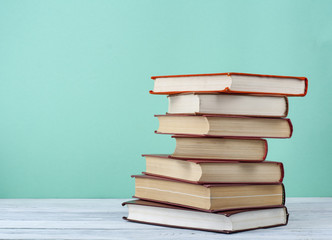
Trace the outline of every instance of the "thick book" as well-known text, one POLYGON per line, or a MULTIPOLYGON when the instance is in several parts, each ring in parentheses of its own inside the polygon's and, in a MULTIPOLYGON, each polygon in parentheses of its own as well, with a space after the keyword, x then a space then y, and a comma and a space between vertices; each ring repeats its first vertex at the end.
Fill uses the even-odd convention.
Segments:
POLYGON ((308 81, 306 77, 283 76, 241 73, 236 73, 233 72, 229 73, 199 74, 179 75, 157 76, 150 77, 154 80, 154 89, 149 93, 156 94, 172 94, 192 92, 205 93, 216 93, 220 92, 229 93, 260 94, 291 96, 305 96, 307 92, 308 81))
POLYGON ((186 160, 173 158, 167 155, 143 155, 146 160, 146 170, 144 174, 179 180, 200 184, 205 183, 277 183, 282 182, 284 175, 283 163, 279 162, 266 161, 260 162, 237 162, 208 160, 186 160))
POLYGON ((224 233, 231 233, 262 228, 274 227, 286 225, 288 222, 288 215, 287 208, 283 206, 272 208, 235 210, 210 213, 164 204, 141 200, 135 200, 126 202, 121 205, 128 207, 128 217, 122 217, 126 220, 136 222, 171 227, 208 231, 224 233))
POLYGON ((276 117, 286 117, 288 113, 288 101, 287 97, 283 96, 250 95, 232 94, 209 94, 190 93, 186 94, 177 94, 168 96, 169 105, 168 106, 168 114, 190 114, 194 115, 215 114, 242 116, 253 116, 276 117))
POLYGON ((169 134, 207 136, 236 137, 259 138, 290 138, 292 134, 293 128, 290 119, 282 118, 245 117, 235 116, 205 115, 200 116, 169 114, 167 115, 155 115, 159 121, 159 127, 156 133, 163 134, 169 134))
POLYGON ((173 138, 176 139, 176 145, 174 153, 170 155, 175 158, 194 159, 205 159, 226 160, 233 161, 231 160, 242 161, 261 161, 265 160, 267 153, 267 141, 264 139, 256 139, 236 138, 214 137, 204 137, 185 135, 174 135, 173 138))
POLYGON ((165 178, 145 175, 135 175, 135 189, 135 198, 183 206, 209 212, 214 212, 224 210, 252 208, 274 207, 277 206, 284 205, 285 195, 284 188, 282 183, 267 184, 263 183, 249 184, 197 184, 165 178))

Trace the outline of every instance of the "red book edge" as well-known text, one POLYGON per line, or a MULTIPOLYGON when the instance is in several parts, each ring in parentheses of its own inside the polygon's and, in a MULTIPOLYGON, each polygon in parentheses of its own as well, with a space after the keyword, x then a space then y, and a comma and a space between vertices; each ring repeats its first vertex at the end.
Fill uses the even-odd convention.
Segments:
POLYGON ((196 117, 213 117, 232 118, 246 118, 269 119, 283 119, 285 120, 290 118, 279 117, 277 115, 276 117, 270 116, 255 116, 239 115, 221 114, 202 114, 204 113, 197 115, 199 116, 192 114, 177 113, 175 114, 171 113, 167 113, 165 114, 155 114, 154 117, 161 117, 165 116, 170 117, 174 116, 175 117, 181 116, 196 117))
POLYGON ((227 76, 235 75, 250 76, 267 77, 286 78, 294 78, 300 80, 307 80, 307 78, 305 77, 288 76, 278 75, 259 74, 244 73, 232 72, 231 72, 228 72, 224 73, 217 73, 199 74, 190 74, 172 75, 156 76, 152 76, 151 79, 162 78, 182 77, 187 77, 204 76, 208 76, 225 75, 229 75, 227 76))
POLYGON ((196 158, 191 158, 175 157, 171 156, 173 155, 165 154, 144 154, 142 155, 143 157, 148 156, 162 156, 165 158, 169 158, 179 160, 189 161, 196 162, 238 162, 255 163, 264 162, 264 160, 245 160, 227 159, 214 159, 196 158))

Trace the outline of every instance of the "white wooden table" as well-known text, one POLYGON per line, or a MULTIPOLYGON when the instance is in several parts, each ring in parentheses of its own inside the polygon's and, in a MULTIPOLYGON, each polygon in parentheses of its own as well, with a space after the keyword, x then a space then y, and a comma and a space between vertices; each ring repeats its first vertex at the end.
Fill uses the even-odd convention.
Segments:
POLYGON ((286 204, 289 210, 290 214, 289 224, 287 226, 230 234, 231 235, 199 231, 187 230, 127 222, 122 220, 122 216, 127 216, 127 208, 120 206, 124 199, 4 199, 0 199, 0 239, 117 239, 144 240, 151 239, 155 240, 166 239, 175 239, 180 240, 189 239, 193 240, 198 239, 296 239, 332 239, 332 198, 287 198, 286 204))

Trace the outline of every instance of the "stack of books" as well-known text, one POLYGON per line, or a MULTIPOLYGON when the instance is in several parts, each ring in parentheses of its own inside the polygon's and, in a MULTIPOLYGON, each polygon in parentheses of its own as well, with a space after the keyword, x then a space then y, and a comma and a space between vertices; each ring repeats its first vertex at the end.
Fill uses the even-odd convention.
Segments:
POLYGON ((285 204, 285 190, 283 184, 284 171, 282 162, 265 161, 267 154, 267 142, 264 138, 290 138, 292 134, 292 125, 290 119, 285 118, 288 113, 288 103, 287 96, 306 96, 308 82, 305 77, 296 77, 237 73, 213 74, 162 76, 154 77, 154 89, 151 93, 168 95, 169 107, 167 115, 156 115, 159 121, 158 134, 171 134, 176 141, 175 153, 168 155, 143 155, 146 159, 146 171, 141 175, 135 175, 135 200, 123 203, 129 208, 127 220, 158 225, 228 233, 267 227, 286 225, 288 220, 288 214, 285 204))

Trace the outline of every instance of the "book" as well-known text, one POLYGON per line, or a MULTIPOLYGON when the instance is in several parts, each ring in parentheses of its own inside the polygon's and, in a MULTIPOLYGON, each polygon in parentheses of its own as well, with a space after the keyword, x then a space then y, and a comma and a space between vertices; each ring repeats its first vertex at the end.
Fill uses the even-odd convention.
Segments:
POLYGON ((283 163, 279 162, 266 161, 260 162, 235 162, 227 161, 205 160, 189 160, 173 158, 167 155, 143 155, 146 160, 146 171, 144 174, 179 180, 194 183, 274 183, 282 182, 284 175, 283 163))
POLYGON ((177 94, 168 96, 169 105, 168 110, 168 114, 191 114, 195 115, 216 114, 242 116, 254 116, 277 117, 286 117, 288 113, 288 102, 287 97, 281 96, 251 95, 229 94, 208 94, 189 93, 185 94, 177 94))
POLYGON ((256 139, 234 138, 210 137, 199 137, 195 136, 183 135, 175 135, 171 137, 176 138, 176 145, 174 153, 170 155, 177 158, 198 159, 207 159, 230 160, 253 161, 261 161, 265 160, 267 153, 267 141, 263 139, 256 139))
POLYGON ((224 210, 237 209, 254 208, 271 207, 284 205, 284 188, 282 183, 268 184, 196 184, 170 179, 145 175, 134 175, 135 179, 135 198, 183 206, 210 212, 214 212, 224 210))
POLYGON ((226 211, 211 213, 204 212, 176 206, 141 200, 135 200, 126 202, 121 205, 128 207, 128 217, 124 217, 125 220, 142 223, 164 226, 191 229, 227 233, 231 233, 248 230, 286 225, 288 222, 288 215, 287 208, 283 206, 274 208, 256 209, 250 209, 226 211))
POLYGON ((307 92, 307 87, 308 83, 307 78, 303 77, 268 75, 257 74, 239 73, 230 72, 232 73, 197 74, 181 75, 155 76, 151 77, 154 81, 154 89, 149 93, 156 94, 172 94, 190 92, 198 92, 202 93, 207 92, 215 93, 219 92, 234 93, 259 94, 294 96, 305 96, 307 92))
POLYGON ((290 119, 282 118, 245 117, 235 116, 204 115, 200 116, 184 115, 169 115, 156 115, 159 121, 159 127, 156 133, 163 134, 169 134, 207 136, 237 137, 264 138, 290 138, 292 134, 292 125, 290 119))

